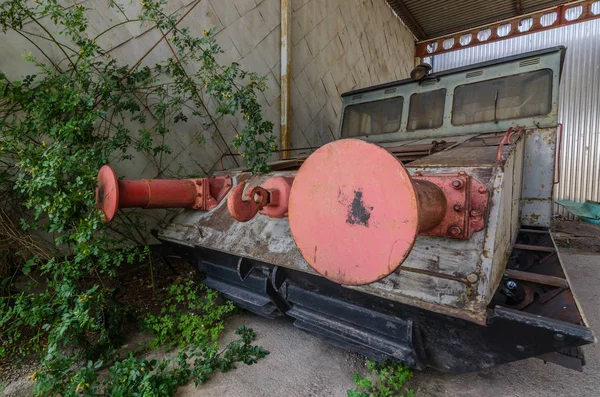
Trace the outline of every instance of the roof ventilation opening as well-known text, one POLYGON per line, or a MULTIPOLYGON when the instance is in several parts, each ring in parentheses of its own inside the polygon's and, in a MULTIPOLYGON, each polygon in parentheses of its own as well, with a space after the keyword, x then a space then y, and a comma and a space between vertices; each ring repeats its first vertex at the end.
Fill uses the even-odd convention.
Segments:
POLYGON ((389 88, 384 91, 384 94, 389 94, 394 93, 396 92, 396 88, 395 87, 393 88, 389 88))
POLYGON ((539 64, 540 60, 539 56, 535 58, 532 58, 524 60, 519 63, 519 67, 523 67, 528 66, 539 64))
POLYGON ((465 77, 468 78, 479 76, 483 74, 483 71, 481 70, 476 70, 478 71, 474 71, 466 73, 465 77))

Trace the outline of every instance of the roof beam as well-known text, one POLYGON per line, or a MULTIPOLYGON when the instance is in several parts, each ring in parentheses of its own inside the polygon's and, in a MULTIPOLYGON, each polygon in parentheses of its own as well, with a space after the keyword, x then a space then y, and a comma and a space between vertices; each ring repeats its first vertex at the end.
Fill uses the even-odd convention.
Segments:
POLYGON ((423 40, 416 43, 415 56, 421 58, 485 44, 504 40, 537 32, 556 28, 562 26, 583 22, 589 20, 600 18, 600 14, 596 14, 592 13, 591 7, 595 0, 581 0, 574 2, 565 4, 495 22, 495 23, 481 26, 428 40, 423 40), (577 19, 567 20, 564 16, 569 9, 583 6, 582 12, 577 19), (556 18, 552 24, 546 25, 541 24, 541 16, 556 13, 556 18), (530 17, 533 20, 528 30, 523 31, 519 30, 520 22, 530 17), (510 23, 510 31, 505 36, 498 36, 499 27, 510 23), (460 39, 464 36, 471 37, 466 44, 462 45, 460 39), (489 34, 481 36, 488 36, 484 40, 480 40, 480 33, 486 32, 489 28, 489 34), (447 45, 444 47, 445 40, 447 45))
POLYGON ((515 0, 515 4, 517 15, 521 15, 522 13, 521 0, 515 0))
POLYGON ((405 17, 407 24, 414 28, 413 34, 414 33, 418 40, 423 40, 428 38, 428 36, 414 17, 406 5, 405 5, 403 0, 392 0, 388 2, 397 7, 399 12, 405 17))

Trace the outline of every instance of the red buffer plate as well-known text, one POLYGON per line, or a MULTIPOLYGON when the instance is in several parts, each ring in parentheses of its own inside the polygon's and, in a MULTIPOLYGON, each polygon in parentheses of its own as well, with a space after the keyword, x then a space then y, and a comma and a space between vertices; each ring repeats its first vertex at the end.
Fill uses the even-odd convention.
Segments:
POLYGON ((106 221, 111 221, 116 214, 119 208, 119 194, 118 179, 113 169, 107 165, 103 165, 99 171, 98 176, 98 186, 96 190, 96 198, 97 208, 101 210, 104 213, 106 221))
POLYGON ((291 192, 288 212, 292 235, 303 257, 316 272, 333 281, 348 285, 363 285, 382 279, 395 270, 404 260, 411 250, 418 233, 418 213, 416 193, 409 175, 403 165, 391 154, 380 146, 356 139, 344 139, 327 144, 315 151, 303 164, 295 177, 291 192))

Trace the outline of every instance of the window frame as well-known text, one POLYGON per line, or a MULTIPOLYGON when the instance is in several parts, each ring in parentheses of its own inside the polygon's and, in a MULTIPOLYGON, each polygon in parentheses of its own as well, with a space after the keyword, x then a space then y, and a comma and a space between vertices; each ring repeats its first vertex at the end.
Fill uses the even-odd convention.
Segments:
POLYGON ((498 80, 507 79, 517 76, 540 73, 549 72, 549 86, 550 90, 547 103, 549 109, 547 113, 508 118, 497 118, 496 121, 506 121, 547 116, 551 113, 553 108, 554 80, 554 71, 549 68, 545 68, 536 70, 513 74, 492 79, 477 81, 470 83, 458 85, 454 88, 452 95, 452 101, 450 119, 450 125, 458 127, 486 123, 495 122, 495 120, 476 121, 468 123, 455 123, 454 120, 456 98, 457 96, 456 91, 463 87, 488 83, 498 80))
POLYGON ((342 123, 340 133, 340 138, 354 138, 363 137, 380 136, 388 134, 392 134, 400 132, 402 129, 404 112, 405 110, 405 99, 404 95, 398 95, 392 96, 386 98, 382 98, 374 101, 366 101, 355 103, 348 105, 343 108, 342 117, 342 123), (388 132, 383 132, 367 134, 361 134, 350 136, 344 136, 344 127, 345 123, 348 118, 346 112, 351 109, 355 107, 359 107, 362 105, 366 105, 379 103, 387 101, 397 100, 400 99, 401 101, 399 108, 398 117, 398 129, 388 132))
POLYGON ((410 97, 408 111, 406 127, 406 132, 409 132, 425 130, 432 130, 440 128, 444 126, 444 122, 446 106, 447 91, 446 87, 442 87, 427 91, 413 93, 410 97), (411 119, 412 102, 414 97, 418 95, 424 95, 439 92, 441 91, 442 93, 443 102, 441 106, 442 112, 440 120, 440 124, 433 127, 417 128, 413 129, 409 128, 411 119))

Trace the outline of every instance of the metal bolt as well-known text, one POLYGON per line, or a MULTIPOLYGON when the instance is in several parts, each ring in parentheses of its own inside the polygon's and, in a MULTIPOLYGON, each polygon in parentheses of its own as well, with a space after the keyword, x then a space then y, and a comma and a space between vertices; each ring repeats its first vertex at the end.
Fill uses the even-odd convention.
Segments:
POLYGON ((460 212, 464 209, 462 205, 458 204, 455 204, 454 207, 453 207, 456 212, 460 212))
POLYGON ((201 186, 202 184, 202 180, 197 180, 196 183, 197 185, 201 186))
POLYGON ((202 197, 202 193, 197 193, 198 198, 199 197, 202 197))
POLYGON ((482 216, 481 212, 474 210, 473 209, 470 213, 471 217, 478 218, 482 216))
POLYGON ((487 192, 487 190, 484 186, 480 186, 478 189, 478 192, 481 194, 483 194, 487 192))
POLYGON ((452 186, 456 189, 461 189, 463 185, 463 183, 462 181, 457 179, 457 180, 452 181, 452 186))
POLYGON ((449 228, 448 232, 451 236, 456 237, 458 237, 462 232, 461 228, 460 228, 456 226, 453 226, 449 228))
POLYGON ((475 273, 471 273, 467 275, 467 281, 469 281, 471 283, 476 283, 478 279, 478 275, 475 273))
POLYGON ((466 172, 465 171, 461 171, 457 174, 461 176, 467 175, 466 174, 466 172))
POLYGON ((510 280, 506 282, 506 286, 509 290, 513 290, 517 289, 518 285, 515 281, 511 280, 510 280))
POLYGON ((421 172, 417 172, 412 175, 414 176, 422 176, 422 173, 421 172))
POLYGON ((516 345, 516 350, 519 352, 525 352, 525 346, 521 345, 516 345))
POLYGON ((564 341, 565 339, 565 335, 561 333, 556 333, 553 335, 555 340, 560 341, 564 341))

